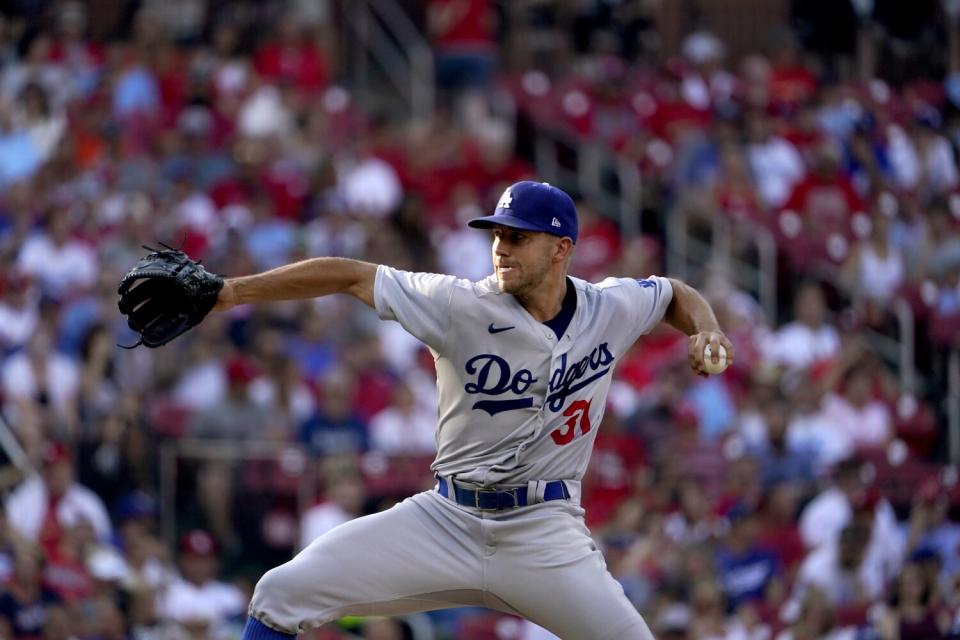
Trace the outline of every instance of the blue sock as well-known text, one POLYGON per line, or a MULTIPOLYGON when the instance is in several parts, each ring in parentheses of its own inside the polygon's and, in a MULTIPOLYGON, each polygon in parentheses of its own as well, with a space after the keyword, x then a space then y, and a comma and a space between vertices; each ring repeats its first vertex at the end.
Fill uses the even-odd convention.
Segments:
POLYGON ((289 634, 280 632, 272 629, 253 617, 249 617, 242 633, 241 640, 289 640, 297 638, 296 634, 289 634))

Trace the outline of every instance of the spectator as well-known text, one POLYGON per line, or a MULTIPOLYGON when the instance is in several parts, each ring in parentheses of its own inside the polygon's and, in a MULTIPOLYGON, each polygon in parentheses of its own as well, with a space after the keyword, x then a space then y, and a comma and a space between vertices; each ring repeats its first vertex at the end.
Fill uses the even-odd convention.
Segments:
POLYGON ((494 6, 489 0, 430 0, 427 5, 427 29, 432 41, 436 56, 436 78, 439 85, 447 90, 460 90, 469 88, 484 89, 489 86, 496 63, 495 59, 496 45, 494 39, 494 6))
POLYGON ((724 544, 717 550, 715 558, 718 580, 722 586, 727 599, 728 610, 735 610, 745 603, 763 599, 767 590, 773 582, 780 579, 782 568, 775 554, 758 543, 758 515, 751 506, 745 503, 737 503, 725 514, 731 527, 724 540, 724 544))
POLYGON ((399 178, 394 168, 384 160, 375 155, 367 142, 361 141, 354 144, 353 153, 345 154, 337 165, 337 175, 338 187, 348 209, 353 214, 361 218, 382 219, 394 212, 402 202, 403 192, 399 178))
POLYGON ((236 586, 217 580, 219 547, 211 534, 203 530, 190 530, 181 537, 178 545, 181 577, 170 584, 160 598, 159 610, 163 616, 178 623, 189 633, 207 632, 207 637, 217 637, 223 633, 223 626, 233 618, 237 618, 246 613, 247 599, 236 586))
POLYGON ((63 533, 63 528, 84 519, 92 526, 97 538, 105 540, 111 536, 112 528, 107 511, 100 498, 87 488, 75 481, 72 454, 65 445, 58 442, 49 442, 43 449, 43 474, 29 476, 6 500, 6 511, 9 521, 19 534, 29 541, 40 545, 47 550, 57 548, 63 533))
POLYGON ((223 401, 197 414, 190 428, 190 433, 197 437, 232 440, 260 440, 274 438, 284 439, 282 433, 273 433, 271 427, 275 425, 268 410, 250 398, 250 384, 257 378, 258 370, 249 359, 242 356, 236 356, 227 363, 226 374, 228 385, 226 396, 223 401))
POLYGON ((365 424, 356 416, 352 406, 353 380, 345 371, 338 371, 330 374, 323 380, 320 406, 316 414, 301 425, 299 441, 307 446, 314 455, 328 455, 356 453, 367 449, 367 432, 365 424))
POLYGON ((917 564, 910 563, 904 567, 898 579, 889 607, 885 608, 877 624, 879 636, 882 640, 936 640, 945 636, 949 623, 949 617, 942 610, 939 615, 935 607, 935 595, 925 583, 922 568, 917 564))
POLYGON ((29 133, 14 126, 13 117, 6 105, 0 103, 0 188, 5 189, 16 183, 27 180, 33 176, 40 167, 42 160, 41 150, 29 133))
POLYGON ((690 545, 710 540, 719 530, 719 526, 710 513, 710 504, 706 494, 703 482, 690 476, 678 485, 678 509, 666 518, 664 522, 664 532, 675 543, 679 545, 690 545))
POLYGON ((869 304, 885 307, 899 291, 900 287, 905 281, 907 270, 903 254, 899 248, 892 244, 891 226, 897 211, 896 199, 890 194, 881 194, 874 205, 873 214, 870 219, 870 232, 866 239, 855 244, 843 268, 843 280, 854 298, 869 304))
POLYGON ((725 214, 735 219, 762 223, 765 219, 766 211, 760 200, 756 186, 747 164, 747 158, 740 148, 732 145, 724 147, 720 150, 720 160, 719 173, 713 191, 713 203, 725 214))
POLYGON ((455 186, 451 197, 455 228, 442 232, 441 238, 437 243, 438 261, 445 273, 473 280, 479 280, 489 275, 492 271, 489 242, 486 234, 466 226, 466 222, 475 217, 482 216, 483 212, 478 191, 470 184, 463 182, 455 186))
POLYGON ((928 215, 929 223, 929 244, 924 251, 924 274, 937 279, 944 278, 949 273, 960 268, 960 232, 957 228, 956 215, 952 213, 952 209, 945 201, 935 200, 930 206, 928 215))
POLYGON ((825 236, 831 233, 837 233, 844 237, 848 236, 851 222, 855 214, 862 213, 863 204, 848 178, 841 173, 842 151, 834 140, 824 140, 814 149, 811 170, 802 180, 795 184, 789 196, 783 204, 784 208, 799 215, 808 235, 825 236))
POLYGON ((726 636, 725 609, 724 594, 719 584, 712 580, 697 581, 693 584, 690 599, 693 616, 689 632, 693 638, 722 638, 726 636))
POLYGON ((855 448, 881 448, 893 438, 893 419, 887 404, 873 396, 873 371, 867 368, 865 364, 855 364, 847 369, 843 376, 841 390, 827 394, 823 402, 822 417, 837 429, 846 432, 855 448))
POLYGON ((63 114, 55 111, 51 104, 49 96, 39 84, 30 83, 23 88, 19 102, 21 109, 14 113, 14 126, 18 129, 26 131, 32 139, 42 162, 50 159, 63 138, 66 126, 66 120, 63 114))
POLYGON ((347 469, 334 473, 330 473, 323 500, 305 511, 301 518, 300 549, 304 548, 317 538, 336 527, 361 515, 364 498, 364 485, 362 477, 356 469, 347 469))
POLYGON ((873 527, 874 538, 885 545, 894 545, 899 547, 896 534, 896 518, 892 508, 886 499, 877 499, 863 476, 871 472, 860 459, 850 458, 837 464, 834 470, 834 479, 832 484, 811 500, 801 513, 799 523, 801 535, 807 547, 813 549, 836 541, 841 530, 852 520, 854 513, 854 503, 867 504, 874 500, 875 513, 873 527))
POLYGON ((7 274, 3 287, 3 292, 0 298, 0 348, 9 351, 25 346, 37 328, 38 322, 39 292, 27 276, 16 271, 7 274))
POLYGON ((960 184, 960 173, 957 168, 954 152, 949 142, 940 132, 942 128, 942 117, 936 109, 924 104, 914 116, 913 122, 912 139, 918 157, 919 169, 919 184, 909 186, 916 188, 919 193, 926 195, 949 193, 960 184))
MULTIPOLYGON (((253 379, 249 386, 249 396, 252 401, 264 409, 271 416, 270 422, 282 425, 282 431, 292 434, 295 428, 310 417, 315 412, 316 402, 313 391, 303 380, 297 362, 292 358, 278 353, 267 355, 265 373, 253 379)), ((279 336, 278 339, 281 345, 285 338, 279 336)), ((295 438, 291 435, 288 440, 295 438)))
POLYGON ((812 552, 800 567, 793 600, 802 599, 805 589, 815 588, 823 593, 831 607, 864 605, 883 597, 885 586, 882 575, 873 572, 866 561, 867 543, 870 538, 870 528, 857 523, 851 523, 842 530, 836 542, 823 545, 812 552))
POLYGON ((31 234, 22 246, 17 259, 17 266, 23 274, 33 277, 47 295, 60 299, 79 295, 94 285, 98 271, 98 261, 95 251, 87 244, 71 235, 70 211, 64 208, 51 213, 47 221, 47 229, 31 234))
POLYGON ((828 635, 834 627, 834 613, 829 600, 824 592, 814 586, 805 589, 801 600, 792 602, 785 612, 784 619, 790 623, 789 627, 777 635, 775 640, 803 640, 819 638, 827 638, 831 640, 840 640, 844 635, 828 635))
POLYGON ((290 261, 297 240, 295 227, 291 221, 277 216, 265 194, 260 194, 251 204, 250 210, 253 215, 248 230, 246 249, 253 261, 256 269, 264 270, 280 266, 290 261))
POLYGON ((960 571, 960 555, 957 551, 960 547, 960 524, 950 517, 950 493, 936 478, 930 478, 920 486, 913 502, 909 520, 904 527, 906 536, 905 556, 926 552, 931 553, 938 559, 941 568, 939 577, 941 586, 946 586, 960 571))
POLYGON ((0 584, 6 583, 13 573, 17 548, 23 544, 15 530, 10 524, 5 510, 0 509, 0 584))
POLYGON ((805 493, 803 487, 789 482, 784 482, 768 488, 762 508, 761 529, 759 536, 760 544, 774 552, 783 570, 786 584, 792 583, 800 563, 808 553, 802 539, 797 524, 797 515, 801 496, 805 493))
POLYGON ((764 351, 775 361, 793 371, 802 370, 835 357, 839 353, 840 344, 838 332, 827 320, 827 310, 824 293, 818 284, 806 283, 798 289, 794 299, 794 320, 783 326, 774 333, 764 351))
POLYGON ((127 49, 120 54, 122 58, 113 91, 112 98, 113 115, 118 119, 133 122, 138 118, 147 119, 156 116, 160 108, 160 91, 155 74, 142 62, 138 49, 127 49))
POLYGON ((38 82, 53 98, 53 103, 60 106, 69 96, 70 84, 67 80, 67 70, 51 58, 53 39, 49 33, 35 28, 30 32, 24 34, 20 44, 22 56, 5 67, 0 78, 0 95, 5 103, 12 104, 21 93, 26 85, 32 82, 38 82))
POLYGON ((279 85, 287 83, 293 86, 304 95, 317 95, 328 86, 330 73, 329 64, 324 52, 313 39, 310 27, 299 22, 295 11, 287 11, 278 19, 274 32, 269 39, 254 55, 254 65, 258 74, 269 82, 279 85))
POLYGON ((793 145, 774 133, 768 117, 761 113, 756 112, 748 116, 747 128, 749 139, 747 147, 747 155, 751 171, 755 177, 759 195, 763 205, 772 209, 776 209, 786 204, 794 187, 804 178, 805 168, 801 156, 793 145))
POLYGON ((798 377, 788 413, 787 441, 791 449, 797 451, 808 451, 813 455, 815 473, 819 474, 852 455, 855 449, 849 433, 830 422, 823 410, 824 391, 812 375, 798 377))
POLYGON ((371 418, 369 428, 371 449, 391 455, 406 454, 421 455, 434 453, 436 449, 436 411, 425 411, 416 401, 410 388, 402 382, 394 387, 391 405, 379 412, 371 418))
POLYGON ((577 202, 580 228, 577 249, 571 267, 571 274, 593 281, 608 273, 612 263, 619 259, 621 240, 620 233, 616 225, 610 220, 591 208, 589 204, 582 202, 577 202))
POLYGON ((33 546, 25 546, 17 551, 15 555, 12 578, 5 586, 4 592, 0 593, 0 620, 4 620, 10 625, 10 638, 21 639, 40 638, 51 615, 51 610, 59 606, 62 601, 55 593, 44 586, 42 582, 42 555, 33 546))
POLYGON ((791 417, 782 402, 775 401, 770 403, 762 410, 766 427, 766 440, 754 446, 755 456, 760 464, 763 484, 766 489, 786 481, 802 486, 812 482, 814 478, 815 449, 801 440, 790 441, 788 434, 788 427, 791 417))
POLYGON ((851 182, 859 195, 864 196, 872 190, 885 187, 892 187, 896 185, 895 174, 889 158, 887 139, 882 128, 878 126, 875 116, 867 111, 859 117, 855 124, 846 147, 845 167, 844 172, 850 176, 851 182))

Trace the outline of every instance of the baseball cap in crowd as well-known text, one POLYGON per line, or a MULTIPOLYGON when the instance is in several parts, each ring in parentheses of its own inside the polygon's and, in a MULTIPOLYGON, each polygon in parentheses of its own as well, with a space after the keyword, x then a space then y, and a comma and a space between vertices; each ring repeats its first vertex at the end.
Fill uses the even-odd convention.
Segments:
POLYGON ((248 384, 257 377, 258 373, 256 366, 248 359, 241 356, 235 356, 228 361, 226 367, 226 372, 228 380, 231 384, 248 384))
POLYGON ((473 219, 468 222, 468 226, 481 229, 488 229, 497 224, 517 229, 546 232, 561 237, 570 237, 575 244, 578 236, 578 224, 576 208, 572 199, 568 194, 558 188, 543 182, 523 181, 514 184, 506 189, 499 200, 493 215, 473 219))
POLYGON ((115 506, 115 517, 118 522, 123 523, 132 520, 149 520, 155 518, 158 514, 158 510, 156 500, 148 494, 142 491, 134 491, 125 494, 119 498, 115 506))
POLYGON ((42 462, 44 466, 51 466, 63 462, 72 462, 72 453, 64 443, 55 441, 50 441, 43 446, 42 453, 42 462))
POLYGON ((219 551, 219 545, 213 536, 208 532, 202 529, 193 529, 183 534, 179 541, 178 547, 181 554, 188 554, 207 557, 216 555, 219 551))

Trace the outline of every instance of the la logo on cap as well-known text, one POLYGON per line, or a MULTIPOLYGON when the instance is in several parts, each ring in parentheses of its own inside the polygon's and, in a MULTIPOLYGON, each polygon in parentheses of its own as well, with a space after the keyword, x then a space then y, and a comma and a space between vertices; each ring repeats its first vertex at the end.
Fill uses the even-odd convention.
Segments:
POLYGON ((502 195, 497 204, 497 209, 504 208, 509 208, 513 198, 511 192, 509 188, 507 188, 502 195))

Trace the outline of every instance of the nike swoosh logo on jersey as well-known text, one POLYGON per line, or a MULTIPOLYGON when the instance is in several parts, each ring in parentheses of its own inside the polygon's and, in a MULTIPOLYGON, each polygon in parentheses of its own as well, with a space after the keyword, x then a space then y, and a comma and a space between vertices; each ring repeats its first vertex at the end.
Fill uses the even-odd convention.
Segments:
POLYGON ((494 334, 506 331, 515 328, 515 326, 499 327, 495 327, 493 323, 491 323, 488 328, 489 334, 494 334))
POLYGON ((527 398, 521 398, 506 400, 483 400, 475 402, 471 409, 485 411, 491 416, 501 412, 532 407, 534 400, 531 396, 527 398))

